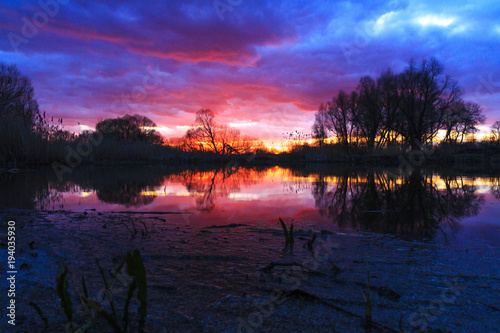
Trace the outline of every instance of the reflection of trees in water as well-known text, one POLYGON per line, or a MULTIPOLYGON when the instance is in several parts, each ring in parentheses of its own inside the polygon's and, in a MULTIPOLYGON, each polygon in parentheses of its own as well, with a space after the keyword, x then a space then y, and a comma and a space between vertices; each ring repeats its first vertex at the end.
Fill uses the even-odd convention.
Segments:
POLYGON ((64 209, 63 193, 96 192, 98 199, 106 203, 119 204, 129 207, 151 204, 156 195, 143 195, 143 191, 149 191, 163 183, 165 170, 161 168, 94 168, 88 167, 76 169, 68 176, 69 180, 59 182, 52 168, 42 168, 34 172, 19 174, 11 174, 2 178, 0 185, 0 206, 28 209, 64 209))
POLYGON ((64 201, 61 192, 68 192, 74 190, 76 186, 73 183, 65 181, 60 183, 51 169, 52 173, 45 169, 35 171, 23 172, 15 174, 4 172, 1 173, 0 182, 0 206, 7 207, 11 207, 21 209, 64 209, 64 201))
POLYGON ((215 206, 215 198, 226 197, 233 193, 239 193, 242 184, 247 185, 256 184, 263 176, 264 171, 259 171, 255 169, 239 168, 225 168, 204 172, 190 170, 183 172, 178 175, 170 177, 169 180, 180 182, 185 185, 187 190, 191 196, 196 196, 196 205, 199 210, 212 210, 215 206))
POLYGON ((500 177, 494 177, 490 179, 491 188, 491 192, 496 199, 500 200, 500 177))
POLYGON ((440 177, 444 184, 444 188, 437 188, 435 176, 415 172, 411 175, 394 178, 384 173, 374 172, 368 172, 361 174, 357 172, 345 172, 340 176, 337 184, 330 184, 325 181, 324 176, 320 176, 314 185, 313 194, 321 215, 331 217, 341 227, 349 226, 353 228, 377 232, 398 234, 412 238, 433 238, 437 231, 447 226, 455 232, 459 226, 459 219, 467 216, 476 215, 482 202, 482 197, 475 194, 476 189, 472 186, 465 185, 463 177, 440 177))
POLYGON ((118 204, 127 207, 135 207, 144 206, 152 203, 157 195, 153 194, 155 189, 163 184, 165 177, 163 168, 149 167, 144 167, 140 168, 134 167, 128 168, 104 168, 75 170, 74 179, 82 189, 88 188, 95 191, 98 199, 103 202, 113 204, 118 204))
POLYGON ((189 193, 196 197, 196 201, 198 209, 214 209, 216 197, 224 197, 240 191, 241 184, 253 184, 263 177, 265 170, 238 168, 229 168, 206 171, 180 170, 176 168, 168 169, 160 166, 146 167, 131 166, 133 167, 85 167, 74 169, 72 173, 67 175, 70 180, 59 182, 52 168, 42 168, 37 171, 24 174, 13 174, 3 173, 0 179, 0 206, 27 209, 64 209, 63 193, 95 192, 98 199, 106 203, 123 205, 127 207, 146 205, 151 204, 156 197, 155 189, 164 184, 165 180, 176 181, 185 185, 189 193))
POLYGON ((152 203, 156 197, 155 195, 142 195, 141 193, 144 188, 141 184, 114 184, 114 186, 105 188, 97 191, 97 198, 101 201, 107 203, 118 204, 122 205, 126 207, 138 207, 147 205, 152 203))
POLYGON ((283 191, 289 193, 294 193, 296 194, 305 192, 312 189, 312 186, 310 182, 306 182, 301 180, 295 180, 293 181, 287 182, 283 184, 283 191))

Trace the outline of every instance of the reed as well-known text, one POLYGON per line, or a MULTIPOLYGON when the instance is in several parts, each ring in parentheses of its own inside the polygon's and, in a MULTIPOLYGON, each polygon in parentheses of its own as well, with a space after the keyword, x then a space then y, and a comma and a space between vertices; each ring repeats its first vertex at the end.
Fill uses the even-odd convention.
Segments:
MULTIPOLYGON (((134 250, 132 253, 128 252, 126 258, 114 271, 110 280, 97 259, 96 262, 104 287, 104 292, 99 300, 91 298, 84 277, 81 282, 84 295, 80 295, 80 301, 88 307, 96 312, 110 327, 113 332, 118 333, 124 333, 129 331, 130 321, 129 306, 134 296, 134 294, 139 303, 139 307, 137 311, 137 332, 142 333, 144 332, 147 313, 147 287, 146 274, 141 255, 138 250, 134 250), (126 289, 127 293, 122 311, 117 311, 118 308, 112 296, 113 292, 113 287, 117 280, 117 276, 121 271, 125 264, 127 273, 131 281, 126 289), (104 303, 108 303, 106 308, 104 303)), ((67 277, 69 272, 67 266, 61 264, 58 272, 56 288, 60 303, 66 317, 71 324, 74 319, 72 298, 67 277)), ((71 332, 80 333, 85 331, 95 323, 94 319, 77 330, 73 327, 69 328, 71 332)), ((44 319, 43 314, 34 307, 42 319, 44 319)), ((48 325, 48 321, 44 320, 44 324, 48 325)))
POLYGON ((279 218, 282 228, 284 232, 285 240, 285 245, 292 245, 292 247, 294 243, 293 228, 294 228, 293 223, 291 224, 289 232, 288 230, 285 223, 284 222, 281 218, 279 218))

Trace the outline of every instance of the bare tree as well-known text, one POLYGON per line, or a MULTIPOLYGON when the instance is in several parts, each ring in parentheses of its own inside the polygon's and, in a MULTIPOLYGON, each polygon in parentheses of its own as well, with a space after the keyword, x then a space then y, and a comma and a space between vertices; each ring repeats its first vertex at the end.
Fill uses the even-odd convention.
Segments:
POLYGON ((461 121, 461 117, 464 107, 463 101, 459 101, 461 102, 454 103, 449 109, 445 117, 444 124, 445 136, 443 141, 449 143, 453 142, 457 142, 460 133, 459 128, 461 121))
POLYGON ((20 73, 16 66, 10 64, 10 66, 0 63, 0 163, 10 162, 15 164, 21 161, 27 161, 34 158, 34 151, 41 156, 42 152, 41 137, 47 137, 44 125, 44 119, 40 113, 38 104, 34 97, 34 91, 30 79, 20 73))
POLYGON ((395 143, 400 135, 397 131, 398 125, 401 121, 401 116, 399 109, 401 102, 401 95, 399 92, 399 76, 394 74, 389 69, 377 79, 377 85, 379 97, 379 101, 382 108, 383 123, 380 130, 380 137, 379 146, 395 143))
POLYGON ((326 104, 327 129, 335 134, 342 145, 348 149, 353 140, 353 135, 355 132, 355 126, 353 122, 353 113, 356 106, 357 95, 356 91, 348 94, 342 90, 340 90, 336 98, 326 104))
POLYGON ((315 117, 315 121, 313 127, 313 138, 317 140, 318 140, 320 146, 324 146, 324 142, 328 135, 327 134, 328 129, 327 128, 327 122, 328 120, 327 111, 324 105, 325 104, 321 104, 318 112, 316 112, 315 117))
POLYGON ((381 101, 379 97, 379 90, 375 81, 370 77, 369 76, 361 78, 361 79, 357 89, 359 96, 357 103, 357 107, 353 109, 353 122, 358 130, 361 137, 366 140, 367 146, 371 149, 373 149, 377 141, 380 142, 381 132, 383 125, 383 109, 381 101))
POLYGON ((459 137, 461 143, 462 143, 466 135, 476 133, 480 130, 476 127, 480 124, 484 123, 485 118, 482 114, 482 109, 477 103, 466 103, 462 101, 454 103, 448 110, 444 120, 444 128, 446 131, 444 142, 457 142, 459 137))
POLYGON ((482 113, 482 109, 478 104, 474 103, 468 103, 470 102, 464 104, 461 115, 461 121, 459 130, 461 133, 461 142, 463 142, 464 137, 468 134, 474 134, 480 131, 477 126, 484 123, 485 119, 484 115, 482 113))
POLYGON ((184 139, 186 147, 192 151, 209 151, 218 154, 226 155, 247 153, 251 151, 256 140, 246 136, 242 136, 239 130, 223 125, 216 124, 214 113, 208 109, 202 109, 197 112, 194 126, 186 132, 184 139))
POLYGON ((325 137, 329 132, 333 132, 341 144, 348 148, 357 144, 359 139, 364 140, 369 148, 384 146, 401 140, 413 149, 420 149, 422 145, 431 144, 441 130, 445 130, 445 140, 454 142, 478 131, 477 126, 485 121, 479 105, 462 101, 461 97, 462 93, 455 80, 444 74, 443 66, 433 57, 417 65, 413 60, 401 74, 393 74, 389 69, 375 80, 369 77, 362 77, 356 90, 348 94, 341 90, 332 101, 321 105, 315 116, 313 131, 314 137, 320 139, 325 137))
POLYGON ((432 142, 439 130, 443 128, 445 117, 450 107, 460 99, 461 92, 457 85, 456 81, 449 76, 443 76, 443 66, 433 57, 430 61, 424 60, 419 67, 412 60, 408 68, 400 75, 399 90, 402 96, 402 100, 399 109, 403 118, 398 130, 410 145, 414 149, 419 149, 421 144, 432 142))
POLYGON ((216 131, 216 125, 214 119, 214 114, 211 110, 207 109, 201 109, 196 114, 195 126, 197 126, 192 134, 196 141, 206 144, 210 150, 217 154, 220 152, 217 144, 216 131))
POLYGON ((498 145, 500 145, 500 121, 496 121, 491 127, 491 131, 492 137, 497 144, 498 145))
POLYGON ((38 104, 34 98, 34 91, 30 79, 20 73, 16 66, 10 64, 10 66, 0 63, 0 116, 3 121, 9 120, 19 122, 31 130, 39 120, 41 123, 41 116, 39 111, 38 104))

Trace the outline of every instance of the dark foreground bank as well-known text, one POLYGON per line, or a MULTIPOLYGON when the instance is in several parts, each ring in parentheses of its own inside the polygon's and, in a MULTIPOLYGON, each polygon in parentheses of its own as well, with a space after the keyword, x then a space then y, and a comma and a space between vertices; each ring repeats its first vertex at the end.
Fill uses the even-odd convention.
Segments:
MULTIPOLYGON (((17 237, 16 259, 18 267, 16 290, 16 323, 15 330, 8 324, 4 305, 2 319, 2 331, 31 332, 64 332, 67 323, 56 288, 56 279, 60 261, 69 267, 68 290, 72 297, 75 328, 91 322, 89 332, 110 332, 114 331, 103 317, 92 317, 92 313, 81 308, 78 295, 84 294, 80 283, 84 277, 89 298, 98 298, 104 288, 96 257, 108 277, 117 268, 127 252, 138 249, 144 261, 147 279, 147 332, 401 332, 493 332, 500 327, 500 275, 498 255, 495 249, 483 250, 444 247, 430 242, 406 242, 391 236, 368 233, 337 233, 325 230, 319 231, 316 240, 312 242, 314 231, 295 226, 294 243, 286 248, 282 228, 256 228, 244 222, 229 224, 221 220, 219 225, 204 228, 191 224, 189 214, 136 214, 88 212, 84 213, 36 211, 1 209, 0 213, 2 240, 2 248, 6 249, 7 220, 16 221, 17 237), (48 328, 31 303, 37 304, 48 323, 48 328), (370 310, 372 319, 370 327, 365 326, 370 310)), ((112 297, 116 303, 117 315, 121 317, 128 290, 123 287, 114 289, 112 297)), ((133 330, 137 325, 137 313, 140 303, 134 298, 130 303, 128 320, 133 330)), ((131 281, 124 275, 123 285, 131 281)), ((103 303, 103 307, 110 312, 109 304, 103 303)), ((3 279, 2 291, 8 287, 3 279)), ((1 258, 6 263, 5 250, 1 258)))

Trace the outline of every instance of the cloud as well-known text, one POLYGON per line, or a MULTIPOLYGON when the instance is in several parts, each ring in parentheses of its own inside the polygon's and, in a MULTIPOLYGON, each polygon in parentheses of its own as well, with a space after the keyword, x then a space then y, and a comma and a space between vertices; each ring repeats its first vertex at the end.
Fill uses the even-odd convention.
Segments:
MULTIPOLYGON (((493 82, 500 81, 498 50, 500 46, 499 6, 490 1, 372 1, 275 1, 267 0, 245 1, 225 13, 222 22, 211 1, 148 1, 136 2, 116 0, 91 2, 75 0, 65 5, 31 38, 15 52, 7 37, 9 33, 22 34, 24 17, 31 21, 40 8, 36 3, 6 1, 1 9, 0 36, 0 56, 3 61, 17 64, 22 72, 31 77, 41 109, 58 118, 63 117, 67 126, 77 126, 76 121, 91 127, 100 119, 134 113, 144 114, 157 122, 165 135, 178 136, 194 121, 194 113, 201 108, 212 108, 220 122, 229 123, 247 133, 271 140, 279 140, 285 130, 309 131, 319 104, 330 99, 341 89, 348 91, 356 88, 358 80, 365 75, 377 76, 388 67, 400 72, 410 59, 421 60, 435 55, 445 66, 446 72, 458 79, 467 99, 478 101, 476 90, 491 73, 493 82)), ((491 85, 481 88, 479 101, 485 110, 489 124, 499 119, 500 88, 491 85)))

